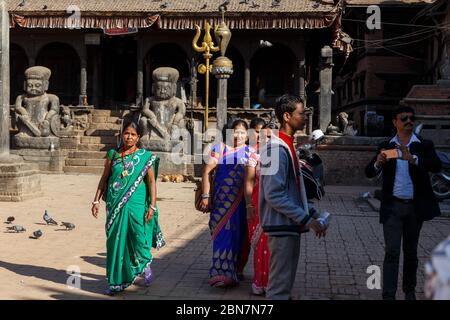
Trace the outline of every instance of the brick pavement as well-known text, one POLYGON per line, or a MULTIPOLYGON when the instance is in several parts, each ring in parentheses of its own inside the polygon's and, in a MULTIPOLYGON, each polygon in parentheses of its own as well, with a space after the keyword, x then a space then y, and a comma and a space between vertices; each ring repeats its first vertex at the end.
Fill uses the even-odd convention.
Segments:
MULTIPOLYGON (((207 284, 211 250, 208 228, 208 217, 193 210, 193 184, 158 183, 162 227, 168 245, 159 251, 154 251, 154 264, 155 282, 148 288, 134 285, 121 294, 111 298, 101 294, 106 286, 105 269, 104 206, 98 221, 90 216, 90 204, 99 176, 89 175, 42 175, 44 197, 19 203, 0 203, 0 220, 4 222, 7 216, 14 215, 17 223, 27 228, 27 232, 19 234, 5 232, 7 224, 0 223, 5 227, 0 233, 1 248, 0 253, 0 299, 261 299, 250 294, 252 267, 251 260, 245 271, 246 279, 238 287, 227 290, 212 288, 207 284), (65 231, 61 228, 43 225, 42 215, 45 209, 58 221, 71 221, 77 226, 73 231, 65 231), (71 289, 66 286, 68 266, 78 266, 81 271, 81 290, 71 289), (45 233, 40 240, 29 239, 32 231, 40 229, 45 233)), ((382 265, 383 253, 382 227, 378 222, 378 215, 367 203, 356 199, 359 193, 374 189, 369 187, 327 187, 327 195, 318 205, 319 209, 334 213, 331 227, 325 239, 316 239, 310 234, 302 235, 301 254, 293 295, 297 299, 380 299, 380 290, 368 290, 366 284, 367 277, 366 270, 369 265, 382 265)), ((425 223, 420 240, 419 254, 421 270, 418 275, 418 298, 423 298, 423 275, 422 268, 431 251, 450 232, 450 218, 441 218, 425 223)), ((401 289, 397 297, 402 298, 401 289)))

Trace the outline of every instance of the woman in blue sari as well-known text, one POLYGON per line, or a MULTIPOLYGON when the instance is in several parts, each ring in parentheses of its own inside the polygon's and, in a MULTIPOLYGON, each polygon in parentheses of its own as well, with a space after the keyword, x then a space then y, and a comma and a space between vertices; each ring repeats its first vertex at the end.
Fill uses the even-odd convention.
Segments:
POLYGON ((238 278, 247 262, 249 249, 248 236, 245 199, 243 193, 245 166, 251 153, 250 148, 246 145, 248 126, 244 120, 237 120, 232 124, 234 143, 233 147, 222 143, 213 146, 209 162, 204 166, 202 178, 202 198, 201 209, 206 212, 211 208, 209 225, 213 242, 213 251, 212 262, 209 273, 210 277, 209 284, 216 287, 230 287, 238 284, 238 278), (211 186, 209 176, 215 169, 213 186, 211 186))

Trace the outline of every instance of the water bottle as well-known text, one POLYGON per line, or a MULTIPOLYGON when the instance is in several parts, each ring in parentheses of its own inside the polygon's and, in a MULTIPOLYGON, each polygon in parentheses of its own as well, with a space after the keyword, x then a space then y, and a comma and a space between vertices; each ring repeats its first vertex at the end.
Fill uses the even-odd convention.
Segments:
POLYGON ((327 229, 329 226, 329 224, 331 216, 329 212, 322 212, 317 220, 320 224, 323 229, 327 229))

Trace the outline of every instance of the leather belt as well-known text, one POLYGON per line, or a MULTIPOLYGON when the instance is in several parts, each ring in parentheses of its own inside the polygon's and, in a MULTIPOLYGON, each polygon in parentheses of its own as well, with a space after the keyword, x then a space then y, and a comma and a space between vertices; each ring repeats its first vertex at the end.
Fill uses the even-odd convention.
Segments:
POLYGON ((395 201, 400 202, 404 204, 411 204, 413 203, 413 199, 404 199, 398 198, 394 196, 393 199, 395 201))

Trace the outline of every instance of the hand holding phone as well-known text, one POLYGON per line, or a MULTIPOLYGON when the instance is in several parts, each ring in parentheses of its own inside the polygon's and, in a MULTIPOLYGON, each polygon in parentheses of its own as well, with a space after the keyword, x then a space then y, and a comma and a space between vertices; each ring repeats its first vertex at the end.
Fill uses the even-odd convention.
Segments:
POLYGON ((399 158, 399 154, 397 149, 392 149, 388 150, 383 150, 382 153, 384 153, 386 155, 386 159, 395 159, 399 158))

